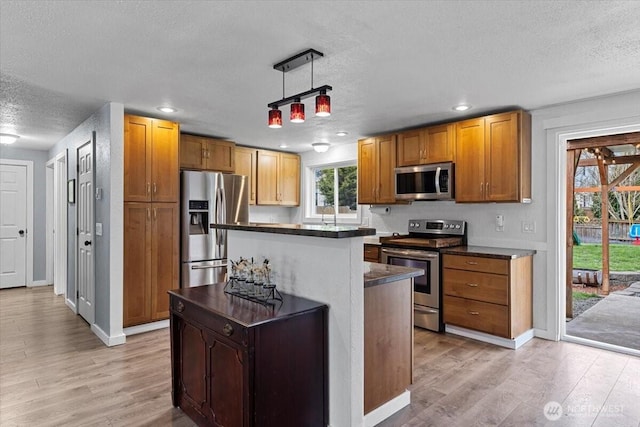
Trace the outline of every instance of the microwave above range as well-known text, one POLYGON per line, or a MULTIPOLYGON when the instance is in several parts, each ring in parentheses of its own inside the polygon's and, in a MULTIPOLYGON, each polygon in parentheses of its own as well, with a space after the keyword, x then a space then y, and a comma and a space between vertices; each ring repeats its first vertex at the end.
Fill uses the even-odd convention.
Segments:
POLYGON ((454 163, 443 163, 395 168, 395 197, 399 200, 454 200, 454 163))

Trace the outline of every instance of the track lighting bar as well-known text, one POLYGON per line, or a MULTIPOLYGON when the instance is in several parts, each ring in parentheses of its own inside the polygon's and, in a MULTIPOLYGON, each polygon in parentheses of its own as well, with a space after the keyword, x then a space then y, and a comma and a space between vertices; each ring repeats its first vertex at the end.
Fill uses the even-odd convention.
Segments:
POLYGON ((277 108, 281 106, 286 105, 293 103, 297 99, 302 100, 310 97, 314 95, 314 94, 318 94, 322 91, 331 91, 332 87, 329 85, 325 85, 320 87, 311 89, 307 91, 281 99, 282 100, 272 102, 268 104, 268 108, 277 108))

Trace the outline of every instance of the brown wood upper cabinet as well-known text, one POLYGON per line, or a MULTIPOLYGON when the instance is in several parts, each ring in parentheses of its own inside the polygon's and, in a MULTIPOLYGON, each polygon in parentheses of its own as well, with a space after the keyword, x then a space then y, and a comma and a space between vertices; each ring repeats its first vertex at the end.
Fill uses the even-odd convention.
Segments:
POLYGON ((179 136, 179 124, 174 122, 125 114, 124 123, 124 202, 177 202, 179 197, 178 142, 179 136))
POLYGON ((455 180, 456 202, 530 202, 531 194, 531 116, 523 111, 512 111, 464 121, 456 123, 456 159, 455 180))
POLYGON ((409 166, 425 164, 455 161, 455 124, 444 124, 402 132, 398 135, 397 150, 397 166, 409 166))
POLYGON ((180 169, 204 170, 233 173, 235 168, 235 143, 230 141, 221 140, 207 137, 192 135, 184 133, 180 135, 180 169))
POLYGON ((250 193, 249 201, 250 205, 256 205, 256 182, 257 160, 257 149, 254 148, 235 146, 235 174, 248 176, 250 183, 250 193))
POLYGON ((388 204, 396 202, 395 195, 394 170, 396 166, 396 135, 387 135, 383 136, 373 137, 358 141, 358 204, 388 204))
POLYGON ((257 205, 299 206, 300 202, 300 157, 296 154, 263 150, 257 150, 257 183, 256 181, 257 205))

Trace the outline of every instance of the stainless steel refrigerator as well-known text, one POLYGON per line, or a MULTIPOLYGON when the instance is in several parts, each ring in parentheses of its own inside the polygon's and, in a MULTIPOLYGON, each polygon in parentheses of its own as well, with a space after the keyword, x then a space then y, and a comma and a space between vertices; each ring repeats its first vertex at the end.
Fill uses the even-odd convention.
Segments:
POLYGON ((189 287, 224 282, 227 262, 227 230, 211 229, 209 224, 247 222, 249 198, 248 177, 240 175, 234 175, 211 172, 183 171, 181 177, 181 287, 189 287))

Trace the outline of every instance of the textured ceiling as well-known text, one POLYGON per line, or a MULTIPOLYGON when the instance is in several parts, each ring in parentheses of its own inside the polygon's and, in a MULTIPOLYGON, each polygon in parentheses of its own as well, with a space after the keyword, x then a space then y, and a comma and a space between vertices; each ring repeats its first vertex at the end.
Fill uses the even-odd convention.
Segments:
MULTIPOLYGON (((257 1, 0 1, 0 128, 22 135, 15 147, 48 149, 108 101, 123 103, 126 111, 180 121, 183 131, 232 139, 241 144, 275 148, 286 142, 292 151, 307 151, 313 142, 346 143, 363 136, 459 117, 450 107, 464 101, 474 106, 469 115, 516 106, 528 109, 640 88, 640 1, 395 1, 391 2, 257 1), (272 65, 309 47, 326 54, 314 64, 314 86, 332 84, 332 117, 321 119, 311 115, 313 98, 306 100, 308 120, 303 124, 291 124, 286 116, 281 130, 267 128, 267 104, 282 97, 282 76, 272 65), (155 110, 165 103, 180 109, 170 116, 155 110), (347 137, 335 136, 340 129, 350 132, 347 137)), ((286 74, 286 96, 310 89, 310 66, 304 66, 286 74)))

